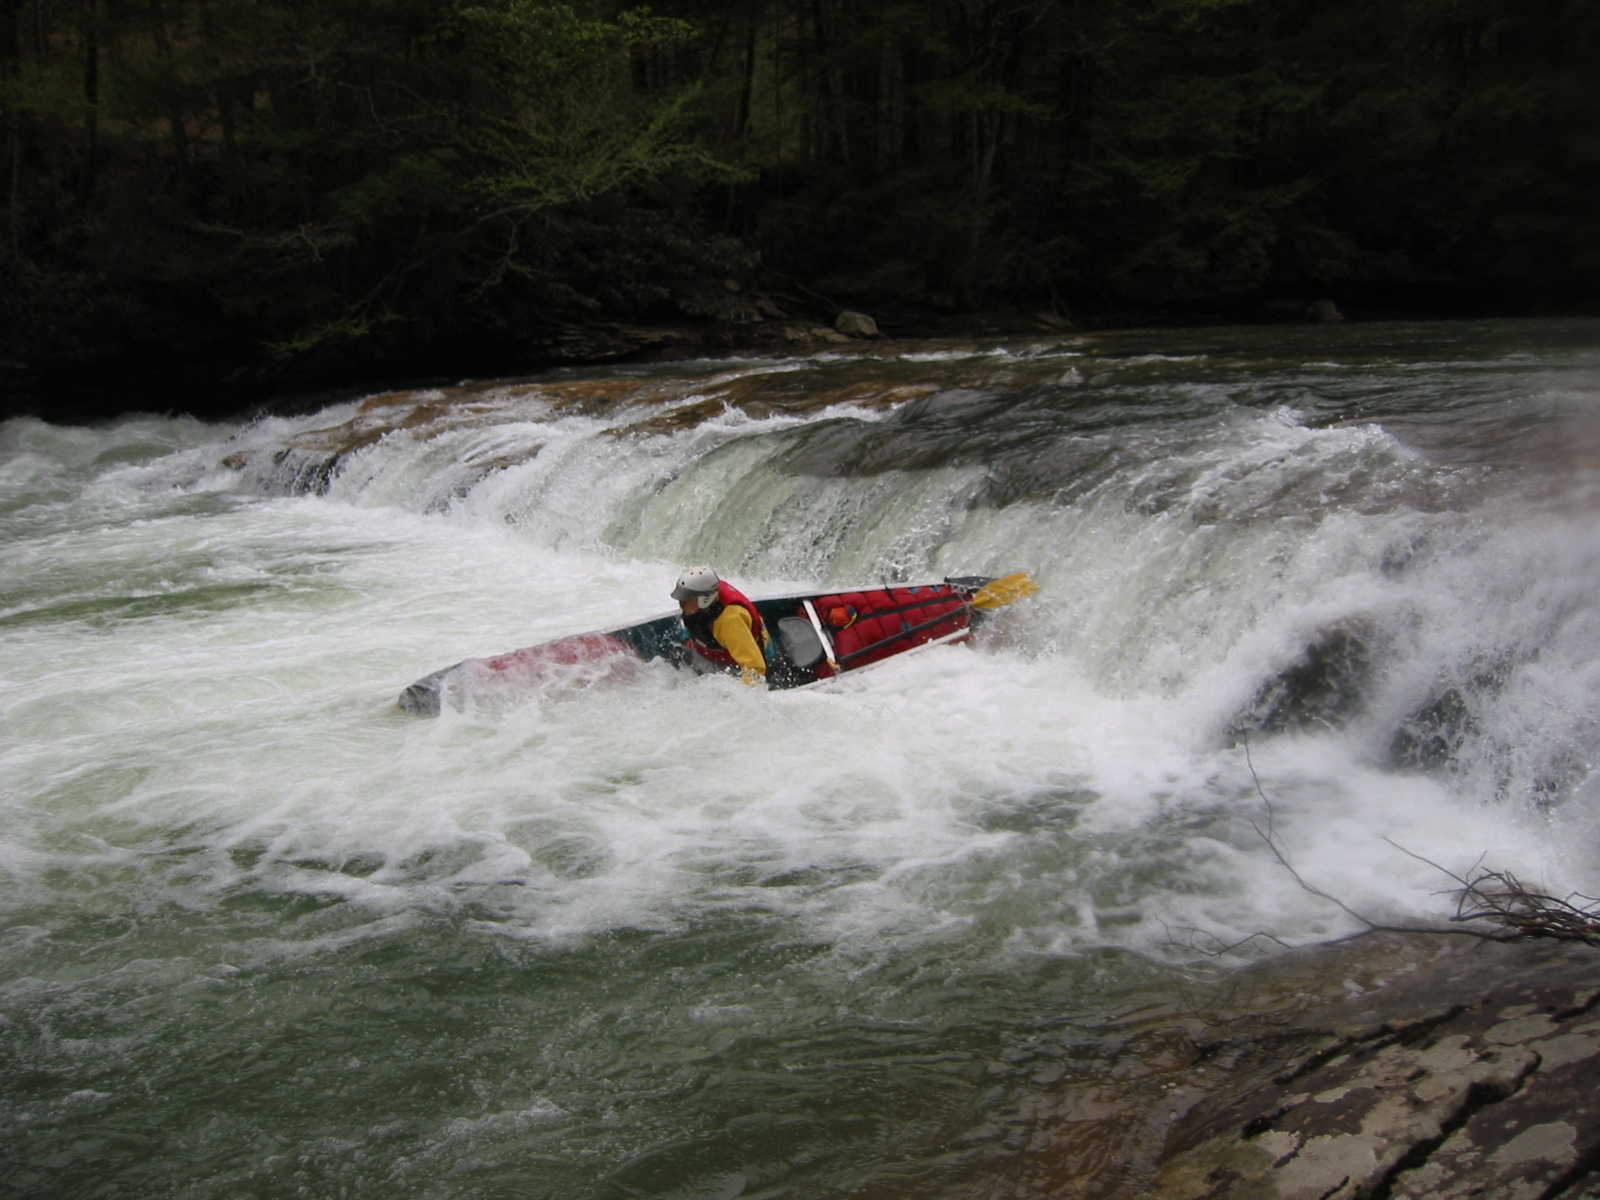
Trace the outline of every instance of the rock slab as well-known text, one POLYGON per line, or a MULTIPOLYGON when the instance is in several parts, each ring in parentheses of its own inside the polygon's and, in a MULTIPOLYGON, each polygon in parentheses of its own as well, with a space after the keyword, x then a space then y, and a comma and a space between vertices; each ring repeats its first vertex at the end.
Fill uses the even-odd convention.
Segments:
POLYGON ((1600 950, 1580 944, 1471 942, 1357 997, 1305 1010, 1267 1036, 1235 1030, 1204 1049, 1202 1073, 1218 1081, 1173 1121, 1153 1170, 1131 1191, 1150 1200, 1353 1200, 1363 1198, 1394 1200, 1576 1200, 1600 1196, 1600 950))

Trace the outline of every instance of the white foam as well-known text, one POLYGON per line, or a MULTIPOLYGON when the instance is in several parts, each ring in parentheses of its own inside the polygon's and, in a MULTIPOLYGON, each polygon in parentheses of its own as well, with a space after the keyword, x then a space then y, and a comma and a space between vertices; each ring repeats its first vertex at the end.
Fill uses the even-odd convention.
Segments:
POLYGON ((326 498, 262 498, 260 474, 217 471, 218 460, 243 446, 260 458, 289 434, 339 423, 349 409, 229 431, 182 422, 70 435, 10 422, 6 479, 50 494, 51 512, 18 518, 0 567, 39 586, 4 603, 0 860, 17 882, 8 905, 27 911, 72 877, 127 870, 181 904, 207 905, 240 893, 321 898, 342 912, 304 945, 354 940, 417 912, 457 912, 510 938, 566 939, 618 928, 676 929, 720 911, 751 912, 864 956, 896 940, 978 937, 1010 954, 1065 953, 1100 944, 1168 955, 1270 932, 1292 942, 1348 930, 1355 920, 1300 881, 1379 917, 1438 915, 1440 886, 1489 851, 1496 865, 1577 889, 1596 869, 1580 838, 1593 830, 1593 578, 1600 553, 1584 517, 1466 493, 1377 426, 1312 429, 1295 409, 1219 410, 1207 420, 1153 432, 1136 465, 990 508, 988 463, 833 479, 775 468, 797 417, 758 421, 734 413, 678 435, 617 441, 589 419, 538 414, 424 441, 397 434, 352 457, 326 498), (817 689, 776 695, 654 667, 627 685, 570 686, 420 722, 393 710, 401 687, 449 663, 668 611, 667 583, 691 559, 715 560, 753 592, 880 577, 1031 570, 1044 592, 998 620, 987 648, 947 647, 817 689), (1254 775, 1225 730, 1258 686, 1324 629, 1357 618, 1377 629, 1384 658, 1364 711, 1337 733, 1259 739, 1254 775), (1475 699, 1478 727, 1454 777, 1400 774, 1381 763, 1385 733, 1452 671, 1467 680, 1475 662, 1495 667, 1506 686, 1475 699), (1576 797, 1553 818, 1516 799, 1564 763, 1576 797), (1256 781, 1271 800, 1274 855, 1256 781))

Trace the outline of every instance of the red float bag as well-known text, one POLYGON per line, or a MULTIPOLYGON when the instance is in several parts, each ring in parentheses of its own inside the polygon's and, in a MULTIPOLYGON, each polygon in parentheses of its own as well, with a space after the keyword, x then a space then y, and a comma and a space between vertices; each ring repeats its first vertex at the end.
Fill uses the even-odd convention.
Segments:
MULTIPOLYGON (((966 632, 970 626, 970 609, 965 596, 946 584, 832 594, 815 601, 816 612, 833 640, 834 660, 840 672, 873 663, 926 643, 942 639, 965 640, 951 635, 966 632)), ((818 663, 819 678, 833 673, 826 663, 818 663)))

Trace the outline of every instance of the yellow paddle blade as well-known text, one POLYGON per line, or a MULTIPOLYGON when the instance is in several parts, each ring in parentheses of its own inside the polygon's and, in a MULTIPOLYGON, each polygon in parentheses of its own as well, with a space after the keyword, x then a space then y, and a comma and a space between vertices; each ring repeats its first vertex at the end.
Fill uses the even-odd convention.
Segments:
POLYGON ((992 580, 979 589, 973 596, 970 602, 973 606, 982 609, 997 608, 1031 596, 1040 590, 1038 585, 1023 571, 992 580))

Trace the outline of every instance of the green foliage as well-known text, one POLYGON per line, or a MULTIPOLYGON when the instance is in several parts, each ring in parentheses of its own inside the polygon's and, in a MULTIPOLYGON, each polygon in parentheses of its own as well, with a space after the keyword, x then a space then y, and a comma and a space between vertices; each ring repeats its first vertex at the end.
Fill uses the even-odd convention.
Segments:
POLYGON ((1093 311, 1202 311, 1274 294, 1397 297, 1414 288, 1527 302, 1584 296, 1600 283, 1600 93, 1591 80, 1600 6, 1567 0, 1510 8, 1494 0, 1398 5, 1368 0, 1103 0, 891 0, 869 8, 834 0, 659 0, 657 8, 547 0, 152 0, 144 5, 29 5, 30 23, 0 45, 0 124, 5 140, 0 270, 14 286, 0 356, 80 366, 174 343, 226 370, 276 361, 315 374, 471 354, 536 353, 546 328, 576 321, 720 315, 727 277, 775 276, 859 305, 960 307, 1045 301, 1093 311))
POLYGON ((0 80, 0 106, 11 120, 32 121, 44 119, 62 119, 81 120, 89 108, 84 96, 81 68, 62 59, 18 62, 9 74, 0 80))
MULTIPOLYGON (((522 0, 442 4, 347 0, 311 5, 173 2, 102 33, 113 41, 96 107, 103 152, 86 166, 81 155, 17 180, 25 204, 74 175, 91 186, 82 215, 128 231, 122 246, 80 237, 37 238, 22 204, 12 210, 11 244, 31 270, 66 280, 97 263, 119 292, 147 296, 158 279, 192 297, 211 296, 213 311, 281 360, 375 359, 493 329, 513 347, 519 330, 493 315, 501 307, 532 323, 661 300, 659 287, 622 286, 604 275, 610 257, 590 252, 598 212, 657 212, 663 220, 626 220, 613 243, 629 260, 653 261, 680 278, 725 268, 728 256, 701 236, 665 236, 666 214, 698 224, 688 198, 714 178, 735 178, 695 140, 690 94, 641 94, 629 74, 633 55, 689 38, 692 27, 636 9, 607 20, 582 17, 569 5, 522 0)), ((83 125, 82 66, 66 54, 20 64, 0 93, 42 150, 50 127, 83 125)), ((90 303, 78 310, 85 339, 99 326, 90 303)), ((70 211, 50 221, 62 233, 73 227, 70 211)), ((164 325, 149 311, 136 324, 164 325)), ((71 338, 45 339, 65 351, 71 338)))

